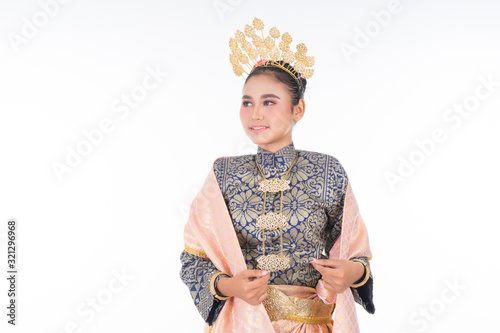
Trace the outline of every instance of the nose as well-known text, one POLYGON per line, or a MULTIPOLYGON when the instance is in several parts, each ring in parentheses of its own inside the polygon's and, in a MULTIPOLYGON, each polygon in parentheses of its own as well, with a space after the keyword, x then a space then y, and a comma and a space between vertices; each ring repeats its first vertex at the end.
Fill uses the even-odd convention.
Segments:
POLYGON ((256 120, 261 119, 262 113, 261 115, 262 109, 258 104, 253 108, 252 113, 252 120, 256 120))

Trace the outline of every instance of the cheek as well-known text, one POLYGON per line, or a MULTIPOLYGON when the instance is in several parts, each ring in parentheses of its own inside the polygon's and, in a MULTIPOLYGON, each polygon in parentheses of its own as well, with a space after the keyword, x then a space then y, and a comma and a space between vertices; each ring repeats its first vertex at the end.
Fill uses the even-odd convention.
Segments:
POLYGON ((241 107, 240 110, 239 114, 241 122, 243 123, 247 121, 248 121, 248 115, 249 113, 247 111, 244 107, 241 107))
POLYGON ((269 110, 268 117, 268 119, 274 123, 274 127, 282 128, 286 128, 290 122, 291 116, 291 111, 287 108, 280 107, 276 107, 269 110))

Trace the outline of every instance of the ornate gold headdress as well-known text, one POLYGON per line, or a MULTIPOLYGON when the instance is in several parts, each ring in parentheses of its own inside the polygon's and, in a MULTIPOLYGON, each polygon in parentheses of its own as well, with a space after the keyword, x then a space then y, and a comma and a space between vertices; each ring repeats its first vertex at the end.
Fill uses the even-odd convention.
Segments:
POLYGON ((299 78, 302 77, 308 79, 313 75, 314 71, 311 67, 315 64, 314 56, 306 56, 307 48, 303 42, 295 46, 297 50, 294 54, 290 49, 290 45, 293 40, 291 36, 288 32, 281 34, 275 26, 269 30, 269 36, 265 37, 263 33, 264 24, 259 18, 254 18, 253 22, 253 26, 245 25, 244 33, 237 29, 234 38, 230 38, 229 45, 231 50, 230 59, 234 73, 245 78, 244 74, 248 75, 254 68, 262 66, 271 66, 281 68, 290 74, 297 82, 302 87, 299 78), (281 35, 281 41, 276 45, 277 40, 281 35), (257 35, 256 30, 261 31, 261 36, 257 35), (250 72, 246 72, 243 66, 247 67, 250 72), (246 37, 250 38, 252 42, 247 41, 246 37))

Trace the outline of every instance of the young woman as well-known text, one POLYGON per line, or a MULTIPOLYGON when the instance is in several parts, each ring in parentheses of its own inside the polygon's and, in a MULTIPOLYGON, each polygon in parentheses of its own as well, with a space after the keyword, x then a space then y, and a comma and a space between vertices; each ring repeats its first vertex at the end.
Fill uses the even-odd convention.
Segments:
MULTIPOLYGON (((331 155, 310 151, 296 149, 292 140, 293 127, 305 114, 306 65, 297 62, 306 59, 303 46, 295 55, 297 69, 285 60, 290 60, 287 47, 292 37, 283 33, 282 60, 268 41, 268 54, 258 48, 262 45, 252 29, 247 26, 245 33, 252 38, 259 54, 267 55, 270 59, 257 61, 252 67, 243 87, 240 118, 245 132, 258 147, 256 154, 216 158, 201 191, 193 201, 185 231, 185 249, 181 255, 181 279, 188 286, 195 304, 206 323, 206 331, 221 332, 359 332, 354 301, 371 314, 375 311, 372 299, 373 279, 369 262, 371 255, 366 229, 360 214, 346 173, 339 161, 331 155)), ((234 58, 243 63, 248 62, 230 41, 234 58)), ((255 55, 242 40, 240 31, 235 37, 250 56, 255 55)), ((255 19, 253 29, 263 28, 262 21, 255 19)), ((280 35, 274 27, 269 34, 274 38, 280 35)), ((241 71, 233 61, 233 68, 238 75, 241 71)))

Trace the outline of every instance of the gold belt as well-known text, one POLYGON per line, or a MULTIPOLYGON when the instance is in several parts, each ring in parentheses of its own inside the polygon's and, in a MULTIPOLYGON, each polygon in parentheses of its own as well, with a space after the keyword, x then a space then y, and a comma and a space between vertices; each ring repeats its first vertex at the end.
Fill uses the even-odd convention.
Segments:
POLYGON ((336 304, 326 304, 319 300, 305 299, 287 295, 281 291, 269 286, 268 289, 268 296, 263 303, 271 321, 275 321, 284 319, 307 324, 326 324, 332 321, 332 314, 336 304))

